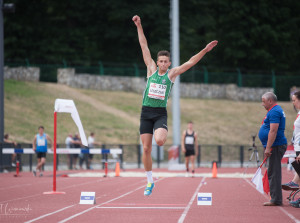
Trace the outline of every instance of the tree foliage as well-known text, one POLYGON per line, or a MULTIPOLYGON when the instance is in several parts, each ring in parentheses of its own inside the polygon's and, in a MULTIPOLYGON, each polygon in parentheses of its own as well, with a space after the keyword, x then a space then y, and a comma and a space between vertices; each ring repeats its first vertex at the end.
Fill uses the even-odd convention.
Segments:
MULTIPOLYGON (((145 32, 153 58, 155 58, 157 50, 170 49, 170 0, 117 0, 113 1, 93 0, 86 1, 78 0, 55 1, 51 0, 7 0, 4 2, 15 2, 17 11, 13 14, 5 14, 5 61, 14 61, 27 59, 36 63, 62 63, 63 60, 76 65, 89 65, 96 64, 100 61, 107 61, 119 63, 142 63, 142 56, 137 37, 136 28, 131 19, 136 14, 140 15, 145 32)), ((204 47, 210 41, 215 39, 219 40, 219 45, 214 51, 205 57, 202 63, 216 69, 233 68, 239 67, 246 70, 253 70, 300 71, 298 60, 300 56, 300 1, 241 0, 186 0, 180 2, 180 46, 181 62, 185 61, 204 47)))

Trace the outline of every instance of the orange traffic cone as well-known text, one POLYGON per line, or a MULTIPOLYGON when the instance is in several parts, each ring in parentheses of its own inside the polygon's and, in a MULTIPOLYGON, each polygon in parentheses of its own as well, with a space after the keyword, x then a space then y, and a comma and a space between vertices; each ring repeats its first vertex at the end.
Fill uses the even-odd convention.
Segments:
POLYGON ((116 162, 115 175, 116 177, 120 176, 120 166, 119 162, 116 162))
POLYGON ((217 178, 217 164, 215 161, 213 164, 212 177, 213 178, 217 178))

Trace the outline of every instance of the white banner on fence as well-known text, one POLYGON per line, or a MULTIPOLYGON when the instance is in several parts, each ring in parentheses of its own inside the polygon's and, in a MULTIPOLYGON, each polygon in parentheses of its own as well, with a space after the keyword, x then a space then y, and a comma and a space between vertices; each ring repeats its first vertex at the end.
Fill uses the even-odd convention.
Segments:
POLYGON ((55 107, 54 105, 55 112, 71 113, 71 116, 73 119, 78 128, 80 135, 82 144, 85 146, 89 146, 88 145, 86 137, 78 112, 74 103, 73 100, 61 99, 56 99, 55 102, 55 107))

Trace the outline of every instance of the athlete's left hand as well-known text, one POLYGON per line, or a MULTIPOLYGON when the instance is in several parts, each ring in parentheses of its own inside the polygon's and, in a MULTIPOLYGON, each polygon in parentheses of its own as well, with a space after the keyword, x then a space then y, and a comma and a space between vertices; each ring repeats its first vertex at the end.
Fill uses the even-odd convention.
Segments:
POLYGON ((208 52, 210 51, 219 43, 217 42, 219 41, 215 40, 206 45, 205 49, 207 53, 208 52))

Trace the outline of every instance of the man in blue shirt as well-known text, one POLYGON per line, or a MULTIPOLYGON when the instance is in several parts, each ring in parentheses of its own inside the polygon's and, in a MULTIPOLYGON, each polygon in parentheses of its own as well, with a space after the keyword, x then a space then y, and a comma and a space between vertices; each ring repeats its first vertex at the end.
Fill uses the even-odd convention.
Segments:
POLYGON ((281 107, 277 103, 277 98, 275 94, 271 92, 266 92, 262 97, 262 106, 268 111, 262 122, 262 124, 259 133, 259 137, 265 149, 265 156, 269 157, 268 178, 270 187, 270 191, 271 201, 264 203, 264 206, 275 206, 282 205, 281 174, 281 160, 286 150, 287 146, 287 140, 284 134, 285 128, 285 120, 286 122, 285 114, 281 107))

